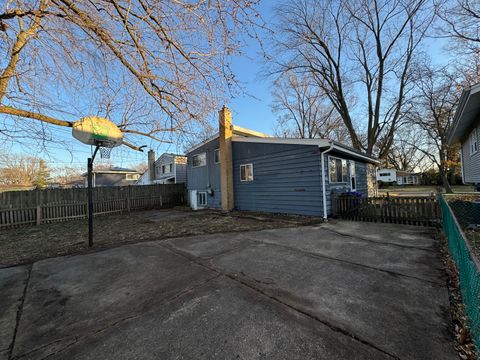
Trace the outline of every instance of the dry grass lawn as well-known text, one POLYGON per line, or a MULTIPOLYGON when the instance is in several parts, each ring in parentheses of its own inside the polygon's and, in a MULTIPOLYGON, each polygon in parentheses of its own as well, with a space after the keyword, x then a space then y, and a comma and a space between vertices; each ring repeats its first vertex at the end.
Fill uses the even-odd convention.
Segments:
POLYGON ((245 231, 306 225, 319 222, 320 218, 245 213, 235 212, 229 215, 214 211, 193 212, 185 209, 178 210, 158 210, 137 212, 128 214, 113 215, 96 218, 94 228, 94 249, 89 249, 87 245, 88 228, 86 220, 71 221, 4 230, 0 230, 0 267, 4 267, 32 262, 51 257, 88 252, 124 244, 211 233, 245 231))

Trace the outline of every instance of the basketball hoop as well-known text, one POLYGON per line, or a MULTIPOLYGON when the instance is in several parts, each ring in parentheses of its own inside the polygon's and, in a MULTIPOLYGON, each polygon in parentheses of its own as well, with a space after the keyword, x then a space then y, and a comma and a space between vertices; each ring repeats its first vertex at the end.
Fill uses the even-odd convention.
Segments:
POLYGON ((101 158, 104 159, 110 159, 111 150, 116 146, 115 142, 114 141, 104 140, 103 141, 99 141, 96 146, 99 148, 101 158))
POLYGON ((96 117, 84 117, 72 125, 72 136, 85 144, 96 146, 91 156, 87 162, 87 179, 88 187, 87 191, 88 209, 88 247, 93 246, 93 212, 94 208, 93 203, 92 177, 93 169, 93 163, 98 150, 100 150, 101 159, 109 159, 112 148, 121 145, 123 141, 123 132, 112 122, 104 118, 96 117))

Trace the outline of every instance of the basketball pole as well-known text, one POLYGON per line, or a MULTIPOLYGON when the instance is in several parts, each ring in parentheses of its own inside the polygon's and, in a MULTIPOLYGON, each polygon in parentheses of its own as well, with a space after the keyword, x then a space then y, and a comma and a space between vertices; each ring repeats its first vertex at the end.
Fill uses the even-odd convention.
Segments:
POLYGON ((93 153, 92 157, 87 159, 87 179, 88 187, 87 191, 88 203, 88 246, 91 247, 93 246, 93 198, 92 179, 93 163, 96 155, 100 145, 97 145, 93 153))

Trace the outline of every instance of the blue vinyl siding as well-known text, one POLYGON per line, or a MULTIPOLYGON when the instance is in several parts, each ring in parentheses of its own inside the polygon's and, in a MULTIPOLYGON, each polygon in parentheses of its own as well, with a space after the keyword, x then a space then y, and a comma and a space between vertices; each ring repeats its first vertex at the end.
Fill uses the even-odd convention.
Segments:
POLYGON ((187 165, 185 164, 180 164, 176 163, 175 165, 175 169, 176 179, 175 178, 176 183, 186 183, 186 179, 187 175, 186 176, 187 170, 187 165))
POLYGON ((319 150, 317 146, 301 145, 267 144, 239 142, 233 142, 233 167, 235 208, 241 210, 310 215, 322 215, 322 199, 319 150), (254 180, 250 182, 240 182, 240 164, 252 163, 254 180))
MULTIPOLYGON (((283 213, 306 215, 323 216, 323 199, 320 149, 313 145, 275 144, 240 142, 232 142, 233 161, 234 203, 237 210, 283 213), (241 182, 240 177, 240 165, 253 163, 253 182, 241 182)), ((213 195, 207 195, 207 208, 221 208, 220 171, 220 164, 214 164, 214 151, 219 148, 218 138, 187 154, 187 190, 205 191, 210 187, 213 191, 213 195), (206 151, 207 166, 192 168, 192 156, 206 151)), ((350 177, 347 184, 329 184, 328 161, 329 155, 343 159, 350 160, 349 156, 342 153, 331 152, 325 155, 325 161, 327 212, 331 215, 331 192, 350 192, 350 177)), ((366 197, 368 192, 367 185, 367 164, 359 160, 354 160, 356 173, 356 190, 366 197)))
POLYGON ((213 195, 207 195, 207 208, 221 208, 220 173, 220 164, 215 164, 214 157, 214 151, 219 148, 219 140, 217 138, 187 154, 188 161, 187 162, 187 190, 206 191, 209 186, 213 191, 213 195), (204 152, 206 153, 207 165, 200 167, 192 167, 192 159, 194 155, 199 154, 204 152))

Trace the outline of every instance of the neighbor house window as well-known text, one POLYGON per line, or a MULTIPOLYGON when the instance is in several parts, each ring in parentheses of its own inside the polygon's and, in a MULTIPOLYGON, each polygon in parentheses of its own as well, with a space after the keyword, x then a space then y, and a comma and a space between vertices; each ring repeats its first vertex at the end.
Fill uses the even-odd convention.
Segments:
POLYGON ((348 181, 348 173, 347 162, 346 160, 332 157, 329 157, 329 178, 331 183, 347 183, 348 181))
POLYGON ((163 174, 167 174, 172 172, 172 164, 165 164, 167 165, 162 165, 162 172, 163 174))
POLYGON ((240 180, 243 181, 247 182, 248 181, 253 181, 253 164, 242 164, 244 165, 240 165, 240 180))
POLYGON ((203 153, 197 154, 192 157, 192 166, 194 167, 198 167, 205 166, 206 164, 206 154, 204 151, 203 153))
POLYGON ((220 149, 216 149, 214 152, 214 161, 216 164, 220 163, 220 149))
POLYGON ((205 192, 198 192, 197 195, 197 205, 200 206, 206 206, 207 204, 207 193, 205 192))
POLYGON ((470 136, 470 153, 471 155, 477 153, 478 151, 478 142, 477 133, 477 129, 475 128, 472 132, 470 136))
POLYGON ((126 180, 138 180, 140 176, 139 174, 126 174, 126 180))

